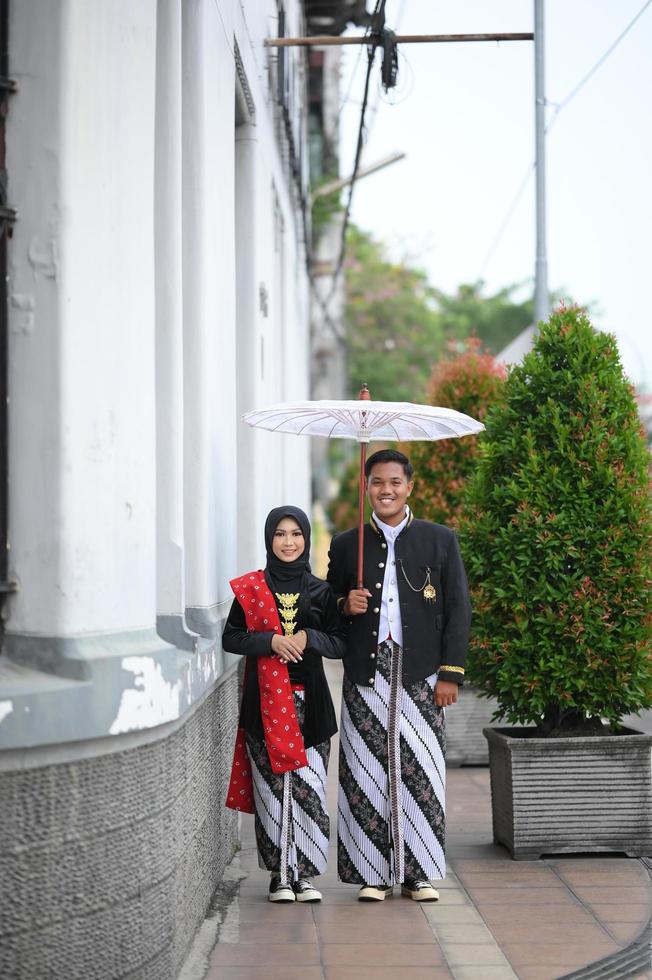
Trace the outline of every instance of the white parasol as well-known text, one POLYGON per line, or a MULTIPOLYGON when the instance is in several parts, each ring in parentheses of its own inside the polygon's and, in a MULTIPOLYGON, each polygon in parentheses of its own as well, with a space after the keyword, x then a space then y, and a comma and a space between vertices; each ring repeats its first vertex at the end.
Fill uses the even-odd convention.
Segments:
POLYGON ((279 404, 246 413, 243 418, 250 426, 291 434, 354 439, 360 443, 360 469, 358 567, 357 588, 363 588, 362 564, 363 546, 365 464, 367 444, 372 440, 403 441, 430 441, 476 434, 484 429, 483 424, 469 416, 449 408, 400 402, 372 401, 367 386, 363 384, 358 400, 309 401, 279 404))

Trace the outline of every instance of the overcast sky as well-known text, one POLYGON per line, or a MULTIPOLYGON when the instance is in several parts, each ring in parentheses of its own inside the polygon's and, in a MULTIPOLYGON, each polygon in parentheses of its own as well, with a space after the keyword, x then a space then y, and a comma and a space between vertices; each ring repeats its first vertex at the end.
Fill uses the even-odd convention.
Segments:
MULTIPOLYGON (((407 153, 407 159, 359 182, 354 194, 353 221, 391 245, 394 257, 407 257, 427 269, 433 284, 451 292, 461 283, 485 279, 488 291, 533 279, 535 243, 533 174, 501 238, 495 241, 534 158, 534 50, 532 42, 403 45, 401 51, 399 92, 379 101, 378 67, 373 74, 369 136, 362 165, 398 149, 407 153)), ((617 335, 625 368, 634 382, 652 388, 652 3, 602 66, 556 116, 547 136, 549 285, 575 301, 592 304, 594 324, 617 335)), ((644 5, 644 0, 546 0, 546 92, 549 122, 557 105, 567 97, 644 5)), ((406 34, 533 30, 533 3, 528 0, 387 0, 387 25, 406 34)), ((342 173, 351 172, 367 58, 357 47, 345 47, 342 98, 349 94, 342 113, 342 173)))

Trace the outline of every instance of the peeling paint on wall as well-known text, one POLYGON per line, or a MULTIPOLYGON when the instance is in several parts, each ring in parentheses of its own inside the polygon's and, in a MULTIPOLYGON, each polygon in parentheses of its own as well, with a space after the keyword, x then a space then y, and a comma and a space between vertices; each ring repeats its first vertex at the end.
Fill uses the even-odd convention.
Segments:
POLYGON ((10 304, 13 309, 18 311, 18 315, 12 318, 12 329, 14 333, 31 334, 34 328, 35 314, 35 299, 33 295, 20 293, 12 293, 10 297, 10 304))
POLYGON ((33 270, 36 278, 40 274, 46 278, 56 280, 58 276, 59 266, 58 250, 56 241, 52 239, 45 243, 39 241, 38 236, 33 236, 28 249, 28 260, 33 270))
POLYGON ((161 666, 152 657, 124 657, 121 664, 122 669, 134 674, 134 688, 123 692, 118 713, 109 730, 112 735, 130 731, 146 729, 179 718, 179 700, 181 681, 171 684, 164 679, 161 666))
POLYGON ((13 702, 8 700, 6 701, 0 701, 0 723, 10 714, 13 712, 13 702))
POLYGON ((217 644, 214 644, 207 650, 203 652, 199 657, 199 672, 202 682, 206 686, 217 677, 218 671, 218 655, 217 644))

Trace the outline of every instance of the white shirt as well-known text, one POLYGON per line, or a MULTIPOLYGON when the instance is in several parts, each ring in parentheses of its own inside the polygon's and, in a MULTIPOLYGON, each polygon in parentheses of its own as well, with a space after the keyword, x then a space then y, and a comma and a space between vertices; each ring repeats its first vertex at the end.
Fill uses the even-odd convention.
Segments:
MULTIPOLYGON (((399 597, 397 582, 397 566, 395 560, 395 540, 410 518, 410 509, 406 507, 406 515, 399 525, 393 526, 388 525, 381 521, 374 512, 373 517, 377 525, 383 532, 387 546, 386 568, 374 570, 374 576, 377 572, 383 571, 379 629, 378 638, 379 643, 387 640, 390 635, 395 643, 402 646, 402 626, 399 597)), ((379 575, 372 587, 373 601, 377 601, 377 588, 380 579, 379 575)))

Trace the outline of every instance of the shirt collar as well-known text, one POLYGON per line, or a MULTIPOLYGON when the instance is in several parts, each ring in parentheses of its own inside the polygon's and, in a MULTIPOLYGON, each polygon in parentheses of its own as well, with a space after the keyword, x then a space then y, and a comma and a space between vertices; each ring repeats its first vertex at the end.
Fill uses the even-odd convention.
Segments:
POLYGON ((374 521, 383 532, 386 539, 393 543, 403 529, 407 524, 411 516, 409 507, 406 504, 406 513, 404 518, 401 523, 395 526, 391 526, 386 524, 379 519, 375 512, 373 514, 374 521))

